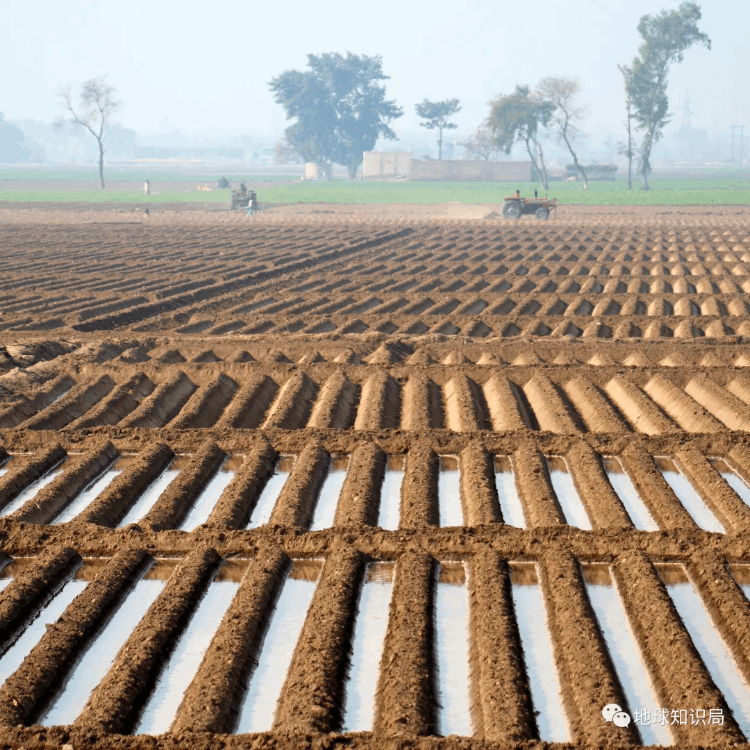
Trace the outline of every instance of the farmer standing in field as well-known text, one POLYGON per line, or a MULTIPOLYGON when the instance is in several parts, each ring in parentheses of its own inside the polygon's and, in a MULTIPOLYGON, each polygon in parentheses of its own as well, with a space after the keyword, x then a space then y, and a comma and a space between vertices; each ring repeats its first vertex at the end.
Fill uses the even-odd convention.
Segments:
POLYGON ((145 195, 150 195, 150 180, 146 179, 143 186, 144 194, 145 195))
POLYGON ((247 207, 247 213, 248 217, 252 217, 257 210, 257 199, 256 195, 254 191, 249 191, 249 201, 247 207))

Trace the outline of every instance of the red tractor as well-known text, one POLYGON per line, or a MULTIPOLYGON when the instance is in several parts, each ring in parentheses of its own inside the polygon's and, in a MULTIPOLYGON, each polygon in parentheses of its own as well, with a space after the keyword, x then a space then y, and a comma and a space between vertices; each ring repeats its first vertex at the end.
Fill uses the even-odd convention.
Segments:
POLYGON ((552 209, 556 209, 557 203, 557 199, 539 198, 527 199, 515 195, 510 197, 505 196, 505 203, 503 211, 503 215, 507 218, 518 219, 524 214, 533 214, 537 220, 547 220, 552 209))

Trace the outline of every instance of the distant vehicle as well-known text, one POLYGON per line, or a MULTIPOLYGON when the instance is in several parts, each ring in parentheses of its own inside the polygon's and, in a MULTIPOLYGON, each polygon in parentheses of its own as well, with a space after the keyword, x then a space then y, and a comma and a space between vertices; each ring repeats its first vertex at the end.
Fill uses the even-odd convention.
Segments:
POLYGON ((231 197, 231 210, 236 210, 242 208, 247 208, 251 201, 251 197, 248 193, 246 186, 244 188, 244 181, 242 186, 238 189, 232 190, 231 197))
POLYGON ((537 220, 547 220, 552 209, 556 210, 557 202, 556 198, 551 199, 545 198, 522 198, 515 195, 505 197, 505 203, 503 211, 503 215, 507 218, 518 219, 524 214, 533 214, 537 220))

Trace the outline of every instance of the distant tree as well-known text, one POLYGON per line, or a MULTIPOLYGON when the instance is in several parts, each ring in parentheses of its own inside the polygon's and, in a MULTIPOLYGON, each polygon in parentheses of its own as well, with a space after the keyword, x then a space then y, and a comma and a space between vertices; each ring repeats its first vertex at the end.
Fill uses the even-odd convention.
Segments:
POLYGON ((426 121, 419 124, 424 128, 439 130, 439 138, 438 142, 439 150, 439 160, 442 156, 443 131, 455 129, 458 127, 456 124, 449 122, 449 118, 460 111, 459 98, 436 102, 432 102, 426 99, 414 106, 418 117, 426 121))
POLYGON ((576 153, 573 148, 572 142, 582 135, 580 127, 585 114, 585 108, 576 104, 576 100, 580 91, 580 82, 574 78, 566 77, 546 77, 538 84, 536 92, 539 99, 553 105, 551 124, 556 133, 558 140, 563 142, 570 153, 576 168, 583 178, 584 190, 588 190, 588 180, 584 167, 580 164, 576 153))
POLYGON ((625 107, 626 105, 626 118, 624 122, 627 134, 627 144, 621 144, 617 152, 628 160, 628 189, 632 191, 632 164, 635 152, 634 152, 632 128, 632 123, 634 115, 633 108, 633 102, 631 94, 632 70, 631 66, 617 65, 623 77, 626 96, 625 107))
POLYGON ((3 113, 0 113, 0 162, 10 163, 28 161, 30 153, 24 144, 25 138, 23 131, 6 121, 3 113))
POLYGON ((477 159, 490 160, 498 150, 493 132, 488 123, 484 122, 470 138, 463 142, 458 143, 465 149, 465 155, 472 159, 477 159))
POLYGON ((548 189, 548 178, 541 144, 539 140, 539 131, 548 126, 553 115, 554 107, 550 102, 541 101, 537 96, 531 94, 529 86, 517 85, 514 93, 509 95, 501 95, 491 102, 491 111, 488 123, 494 133, 498 149, 508 155, 516 142, 524 143, 533 165, 545 188, 548 189))
POLYGON ((308 71, 289 70, 272 79, 269 85, 276 102, 284 108, 288 119, 296 118, 296 122, 285 130, 285 135, 292 148, 306 160, 320 164, 326 173, 330 173, 330 162, 346 165, 350 179, 354 178, 363 158, 363 151, 372 150, 378 138, 398 139, 387 123, 403 114, 403 110, 392 100, 385 100, 385 87, 377 83, 390 78, 382 73, 382 57, 358 55, 347 52, 345 57, 338 53, 327 53, 320 55, 308 55, 308 71))
POLYGON ((74 123, 86 129, 96 138, 99 154, 99 173, 101 188, 105 189, 103 170, 104 155, 105 151, 104 140, 111 133, 112 117, 121 104, 116 98, 116 89, 106 82, 106 76, 88 80, 83 84, 78 111, 73 105, 72 95, 70 86, 61 89, 58 94, 61 100, 63 108, 69 113, 70 117, 57 123, 61 125, 67 122, 74 123))
POLYGON ((664 127, 669 121, 667 89, 669 68, 672 64, 682 62, 685 51, 694 45, 699 44, 711 49, 711 39, 698 29, 698 23, 701 18, 700 6, 693 2, 682 2, 676 11, 662 10, 659 14, 642 16, 638 25, 638 32, 643 40, 639 48, 638 56, 633 60, 629 91, 633 103, 635 119, 638 129, 644 131, 639 157, 639 167, 643 190, 649 190, 648 178, 651 171, 651 153, 654 146, 662 136, 664 127))

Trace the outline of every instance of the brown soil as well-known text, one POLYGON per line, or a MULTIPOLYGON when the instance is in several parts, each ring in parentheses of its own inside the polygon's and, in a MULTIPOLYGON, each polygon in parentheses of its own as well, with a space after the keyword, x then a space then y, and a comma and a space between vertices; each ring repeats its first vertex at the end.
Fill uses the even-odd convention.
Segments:
POLYGON ((667 574, 690 576, 745 678, 750 680, 750 604, 738 585, 737 563, 750 563, 750 509, 712 463, 719 457, 750 483, 750 210, 743 207, 562 207, 550 222, 506 221, 493 206, 268 206, 252 221, 223 207, 141 206, 4 204, 0 208, 0 461, 11 455, 0 485, 0 511, 64 459, 62 473, 11 514, 0 518, 0 563, 14 579, 0 594, 0 647, 5 647, 84 559, 99 558, 88 586, 0 689, 0 745, 9 748, 276 748, 412 748, 416 750, 541 747, 510 591, 520 563, 536 563, 574 748, 626 747, 639 743, 638 732, 602 723, 600 707, 625 699, 588 599, 581 563, 608 563, 662 704, 671 708, 724 708, 723 727, 682 726, 676 736, 680 747, 724 748, 745 741, 682 623, 662 581, 667 574), (324 561, 313 602, 295 649, 270 733, 232 735, 274 604, 293 558, 324 561), (433 613, 437 563, 465 561, 469 607, 472 738, 438 738, 433 613), (34 723, 85 648, 153 558, 172 575, 72 725, 45 729, 34 723), (170 733, 154 738, 129 734, 196 605, 216 574, 236 576, 241 585, 182 700, 170 733), (372 732, 341 733, 353 628, 368 561, 396 561, 372 732), (704 532, 665 480, 657 464, 664 455, 673 458, 727 532, 704 532), (639 531, 607 478, 603 458, 617 455, 660 530, 639 531), (545 459, 564 456, 594 530, 568 526, 545 459), (310 532, 320 488, 334 455, 351 457, 331 528, 310 532), (205 522, 192 532, 178 530, 199 495, 228 456, 239 467, 205 522), (398 531, 378 528, 381 483, 390 457, 405 457, 398 531), (458 461, 463 528, 440 527, 439 469, 446 456, 458 461), (113 461, 123 456, 123 471, 74 521, 55 525, 54 518, 113 461), (496 462, 512 467, 528 528, 506 525, 494 481, 496 462), (296 458, 267 525, 246 529, 281 455, 296 458), (116 528, 138 499, 176 456, 181 472, 138 523, 116 528))

